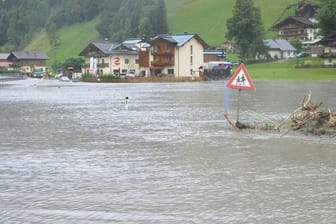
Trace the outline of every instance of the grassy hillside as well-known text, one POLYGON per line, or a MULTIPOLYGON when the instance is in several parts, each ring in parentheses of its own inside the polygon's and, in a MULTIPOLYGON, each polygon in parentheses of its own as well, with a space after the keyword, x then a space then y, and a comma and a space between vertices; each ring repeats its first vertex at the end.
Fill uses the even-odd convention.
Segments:
MULTIPOLYGON (((235 4, 236 0, 166 0, 169 30, 173 33, 177 33, 190 32, 199 34, 209 45, 217 45, 222 43, 226 40, 225 36, 226 32, 226 20, 232 16, 232 11, 235 4)), ((99 21, 96 19, 88 23, 84 23, 64 28, 60 31, 61 43, 56 55, 58 61, 63 61, 67 58, 72 57, 76 57, 83 48, 91 41, 99 39, 95 26, 99 21)), ((299 2, 299 0, 253 0, 256 7, 260 8, 265 29, 269 29, 279 17, 288 5, 299 2)), ((50 58, 49 63, 53 63, 55 56, 54 52, 49 45, 45 32, 37 33, 35 40, 24 50, 46 52, 50 58)), ((283 16, 294 15, 294 8, 290 8, 283 16)), ((275 36, 275 32, 268 32, 267 37, 271 38, 275 36)))
POLYGON ((96 19, 89 22, 66 27, 60 30, 60 45, 56 52, 52 48, 49 44, 45 31, 40 32, 42 33, 37 34, 35 39, 24 49, 28 51, 45 52, 49 57, 48 64, 52 64, 55 62, 55 58, 59 61, 63 61, 68 58, 73 57, 77 57, 81 50, 89 43, 93 40, 99 40, 99 35, 95 28, 95 27, 100 20, 96 19))
MULTIPOLYGON (((168 11, 168 15, 169 27, 172 32, 196 32, 207 42, 212 45, 217 45, 225 41, 226 27, 226 20, 232 16, 232 11, 236 1, 232 0, 218 1, 220 0, 184 0, 180 1, 172 0, 166 0, 168 11)), ((260 8, 265 29, 271 28, 270 27, 282 13, 282 12, 288 5, 299 2, 296 0, 284 0, 280 1, 274 0, 254 0, 254 5, 260 8)), ((295 13, 293 8, 286 12, 285 16, 295 13)), ((273 32, 267 35, 272 36, 273 32)))

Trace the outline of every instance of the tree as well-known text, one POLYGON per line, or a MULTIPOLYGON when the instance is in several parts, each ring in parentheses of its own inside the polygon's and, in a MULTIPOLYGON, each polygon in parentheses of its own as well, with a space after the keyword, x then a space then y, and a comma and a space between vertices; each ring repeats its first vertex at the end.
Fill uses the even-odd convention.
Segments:
POLYGON ((65 70, 69 67, 73 67, 74 72, 81 72, 83 66, 85 62, 86 61, 82 58, 68 58, 63 64, 63 69, 65 70))
POLYGON ((228 39, 233 40, 236 44, 241 58, 244 60, 248 59, 250 56, 255 57, 258 53, 261 54, 265 53, 266 49, 265 45, 263 43, 263 39, 265 31, 262 22, 260 11, 258 8, 254 7, 252 0, 237 0, 233 10, 233 16, 227 20, 227 27, 228 33, 226 35, 228 39))
POLYGON ((335 12, 336 5, 336 1, 334 0, 322 0, 321 3, 321 7, 318 13, 317 17, 319 22, 319 26, 321 30, 321 35, 325 36, 326 37, 336 34, 336 10, 335 12))
POLYGON ((108 4, 104 10, 101 16, 101 22, 97 25, 97 29, 101 36, 111 38, 112 41, 121 41, 131 37, 140 37, 144 35, 149 36, 159 33, 164 33, 168 32, 168 27, 166 19, 166 8, 164 0, 115 0, 111 3, 115 4, 108 4))

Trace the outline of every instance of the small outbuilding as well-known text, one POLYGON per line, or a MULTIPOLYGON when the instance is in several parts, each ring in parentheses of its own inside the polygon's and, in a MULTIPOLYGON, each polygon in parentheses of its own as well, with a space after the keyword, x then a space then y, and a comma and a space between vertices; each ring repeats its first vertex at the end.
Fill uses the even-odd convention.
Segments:
POLYGON ((13 62, 9 61, 8 57, 9 58, 10 53, 0 53, 0 69, 8 69, 12 67, 12 63, 13 62))
POLYGON ((47 55, 43 53, 29 52, 24 51, 20 52, 13 52, 9 54, 8 60, 12 62, 14 68, 19 68, 23 74, 33 75, 35 70, 43 71, 41 72, 43 73, 47 72, 47 60, 49 59, 47 55))
POLYGON ((322 55, 321 56, 324 60, 324 65, 329 66, 335 66, 336 64, 336 34, 329 36, 324 38, 320 41, 317 43, 323 45, 324 49, 324 51, 322 55))
POLYGON ((264 40, 264 44, 269 48, 268 53, 271 58, 276 59, 287 59, 295 56, 297 50, 296 49, 296 48, 291 45, 287 40, 283 39, 267 39, 269 40, 264 40))

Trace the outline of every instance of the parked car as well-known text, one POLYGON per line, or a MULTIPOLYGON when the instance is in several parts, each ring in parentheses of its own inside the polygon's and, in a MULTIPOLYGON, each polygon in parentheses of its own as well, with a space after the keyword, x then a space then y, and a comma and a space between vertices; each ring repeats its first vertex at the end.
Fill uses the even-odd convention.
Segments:
POLYGON ((310 56, 311 55, 305 52, 301 52, 297 54, 296 57, 297 58, 301 58, 310 56))
POLYGON ((126 77, 135 78, 137 75, 135 71, 135 70, 132 69, 130 70, 126 73, 126 77))
POLYGON ((59 80, 62 82, 69 82, 70 80, 68 77, 63 75, 64 76, 61 76, 59 80))

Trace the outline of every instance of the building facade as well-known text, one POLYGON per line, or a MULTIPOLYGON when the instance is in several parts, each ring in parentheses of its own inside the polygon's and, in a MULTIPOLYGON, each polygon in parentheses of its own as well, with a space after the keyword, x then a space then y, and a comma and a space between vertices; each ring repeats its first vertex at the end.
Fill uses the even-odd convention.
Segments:
MULTIPOLYGON (((84 57, 86 62, 83 69, 83 73, 90 73, 99 75, 110 74, 114 74, 118 75, 123 73, 127 73, 129 70, 133 70, 139 73, 139 56, 140 48, 134 43, 125 42, 121 43, 111 43, 105 42, 101 43, 93 42, 86 46, 79 55, 84 57)), ((142 40, 138 40, 136 43, 140 42, 142 40)))
POLYGON ((281 39, 269 39, 264 41, 265 46, 267 46, 269 50, 268 51, 269 56, 274 59, 287 59, 293 57, 296 53, 296 48, 293 47, 287 40, 281 39))
POLYGON ((199 76, 199 69, 204 63, 204 49, 209 47, 197 34, 191 34, 186 33, 182 34, 166 34, 158 35, 147 42, 142 38, 135 38, 129 39, 121 43, 90 43, 79 55, 85 58, 86 63, 83 73, 91 73, 99 75, 110 74, 121 74, 131 72, 143 77, 158 76, 191 77, 199 76))
POLYGON ((199 77, 199 68, 203 66, 204 62, 204 49, 210 47, 196 34, 191 34, 185 33, 183 34, 169 34, 159 35, 153 38, 150 42, 150 67, 151 75, 157 76, 166 75, 177 77, 199 77))
POLYGON ((291 16, 289 17, 288 17, 282 21, 274 25, 273 28, 278 30, 278 38, 280 39, 284 39, 288 40, 291 38, 297 38, 301 40, 304 46, 308 47, 313 44, 317 42, 322 38, 319 34, 320 29, 318 27, 318 23, 316 19, 312 18, 300 17, 295 16, 291 16))
POLYGON ((336 66, 336 34, 325 38, 324 38, 320 41, 317 43, 324 46, 324 50, 322 56, 321 54, 321 59, 322 57, 324 61, 324 65, 329 66, 336 66))
POLYGON ((0 69, 8 69, 12 68, 12 62, 10 62, 8 58, 9 58, 10 53, 0 53, 0 69))
POLYGON ((47 55, 43 53, 27 52, 13 52, 8 56, 8 60, 11 61, 13 68, 18 68, 22 74, 26 74, 27 75, 32 76, 36 70, 37 70, 42 73, 47 73, 49 72, 47 66, 47 60, 49 59, 47 55))

